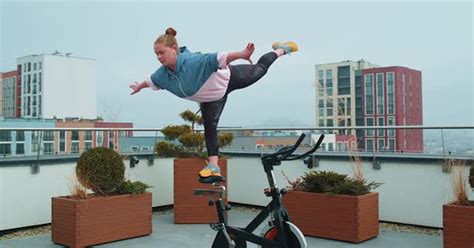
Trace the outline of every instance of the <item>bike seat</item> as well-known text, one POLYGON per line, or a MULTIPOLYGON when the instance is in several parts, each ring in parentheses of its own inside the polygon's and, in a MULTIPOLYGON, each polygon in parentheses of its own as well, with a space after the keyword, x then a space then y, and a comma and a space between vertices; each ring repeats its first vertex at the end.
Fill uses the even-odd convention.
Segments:
POLYGON ((200 183, 211 184, 221 182, 225 182, 225 177, 221 176, 210 176, 208 177, 199 177, 199 181, 200 183))

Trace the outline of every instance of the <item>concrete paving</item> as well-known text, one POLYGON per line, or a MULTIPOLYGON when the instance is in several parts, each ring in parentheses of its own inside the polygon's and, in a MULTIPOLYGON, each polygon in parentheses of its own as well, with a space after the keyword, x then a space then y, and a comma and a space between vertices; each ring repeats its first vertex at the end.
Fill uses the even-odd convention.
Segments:
MULTIPOLYGON (((92 247, 103 248, 202 248, 211 247, 216 232, 215 232, 206 224, 191 225, 187 224, 174 224, 172 211, 154 213, 153 222, 153 231, 152 235, 98 245, 92 247)), ((379 236, 373 239, 359 244, 355 244, 311 237, 307 237, 308 247, 315 248, 348 248, 352 247, 365 248, 399 247, 408 248, 442 248, 443 244, 442 237, 419 234, 392 232, 381 230, 379 236)), ((0 247, 5 248, 55 248, 63 246, 52 243, 50 233, 46 234, 8 240, 0 241, 0 247)), ((229 211, 229 225, 244 226, 256 215, 256 211, 237 209, 229 211)), ((249 248, 259 247, 253 244, 248 244, 249 248)))

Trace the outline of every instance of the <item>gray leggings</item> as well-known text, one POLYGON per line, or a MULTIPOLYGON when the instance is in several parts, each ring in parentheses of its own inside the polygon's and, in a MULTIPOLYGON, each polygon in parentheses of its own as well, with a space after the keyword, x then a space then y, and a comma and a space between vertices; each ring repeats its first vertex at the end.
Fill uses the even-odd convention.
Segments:
POLYGON ((256 64, 229 65, 231 75, 227 91, 223 98, 216 101, 203 103, 200 104, 204 125, 206 147, 207 147, 208 156, 218 156, 218 141, 217 128, 220 116, 223 110, 229 93, 235 90, 245 88, 256 82, 266 74, 271 65, 278 57, 275 52, 269 52, 261 57, 256 64))

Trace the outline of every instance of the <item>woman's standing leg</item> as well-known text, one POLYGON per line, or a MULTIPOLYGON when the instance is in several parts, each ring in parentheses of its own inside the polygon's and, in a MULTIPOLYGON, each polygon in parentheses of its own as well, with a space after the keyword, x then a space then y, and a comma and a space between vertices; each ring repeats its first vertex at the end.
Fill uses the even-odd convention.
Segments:
POLYGON ((226 102, 228 96, 225 96, 219 100, 211 102, 201 103, 200 105, 203 119, 206 148, 207 148, 209 164, 202 170, 201 170, 199 174, 201 178, 205 178, 213 176, 221 177, 220 170, 218 166, 218 162, 219 148, 217 130, 218 123, 226 102))

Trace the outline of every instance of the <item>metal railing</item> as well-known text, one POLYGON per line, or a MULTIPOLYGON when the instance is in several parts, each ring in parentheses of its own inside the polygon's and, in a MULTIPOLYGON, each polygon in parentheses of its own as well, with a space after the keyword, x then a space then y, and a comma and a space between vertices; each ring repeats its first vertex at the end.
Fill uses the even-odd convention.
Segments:
MULTIPOLYGON (((320 151, 337 155, 345 155, 349 149, 346 145, 347 141, 337 139, 336 135, 349 137, 354 136, 358 143, 357 152, 376 155, 395 154, 441 155, 445 157, 452 155, 462 155, 471 159, 474 155, 474 126, 466 125, 452 126, 387 126, 335 127, 260 127, 256 128, 234 127, 228 128, 222 127, 217 130, 221 132, 247 132, 245 136, 235 136, 234 143, 222 151, 239 152, 258 152, 275 150, 285 145, 284 138, 288 139, 288 144, 292 142, 291 138, 292 133, 307 132, 314 135, 322 133, 335 135, 333 140, 326 140, 327 147, 320 151), (377 141, 383 140, 383 146, 388 147, 386 143, 389 139, 399 142, 407 139, 407 135, 402 132, 407 130, 422 130, 422 145, 421 149, 412 150, 408 149, 400 149, 396 146, 389 149, 379 149, 377 141), (254 144, 241 142, 246 138, 255 139, 254 144), (391 130, 397 130, 401 131, 393 136, 388 135, 391 130), (372 147, 367 147, 367 140, 372 140, 372 147), (383 130, 382 137, 376 134, 383 130), (269 141, 279 139, 281 143, 269 141), (337 144, 344 144, 340 148, 337 144), (367 136, 368 130, 372 132, 367 136), (258 145, 256 141, 264 145, 258 145)), ((54 127, 22 128, 14 127, 0 127, 0 160, 11 157, 26 157, 35 155, 38 159, 43 156, 77 155, 86 149, 84 144, 91 143, 87 147, 103 146, 115 148, 118 152, 128 154, 141 152, 153 154, 154 144, 163 137, 161 128, 76 128, 54 127), (144 145, 135 145, 138 149, 123 146, 120 142, 126 139, 143 137, 154 139, 155 143, 144 145), (78 133, 91 132, 92 139, 86 140, 78 133), (69 133, 76 132, 76 137, 80 136, 79 140, 71 140, 69 133), (112 132, 113 143, 104 142, 112 132), (21 140, 14 138, 19 132, 23 132, 21 140), (23 145, 23 150, 20 154, 12 151, 18 151, 23 145), (146 152, 139 149, 143 146, 148 147, 146 152), (61 141, 67 149, 60 149, 61 141), (59 132, 63 132, 63 139, 59 138, 59 132), (48 140, 43 139, 48 132, 48 140), (80 143, 82 149, 76 149, 80 143), (71 150, 73 145, 75 149, 71 150)), ((311 146, 311 139, 307 145, 311 146)), ((199 132, 204 131, 199 128, 199 132)))

